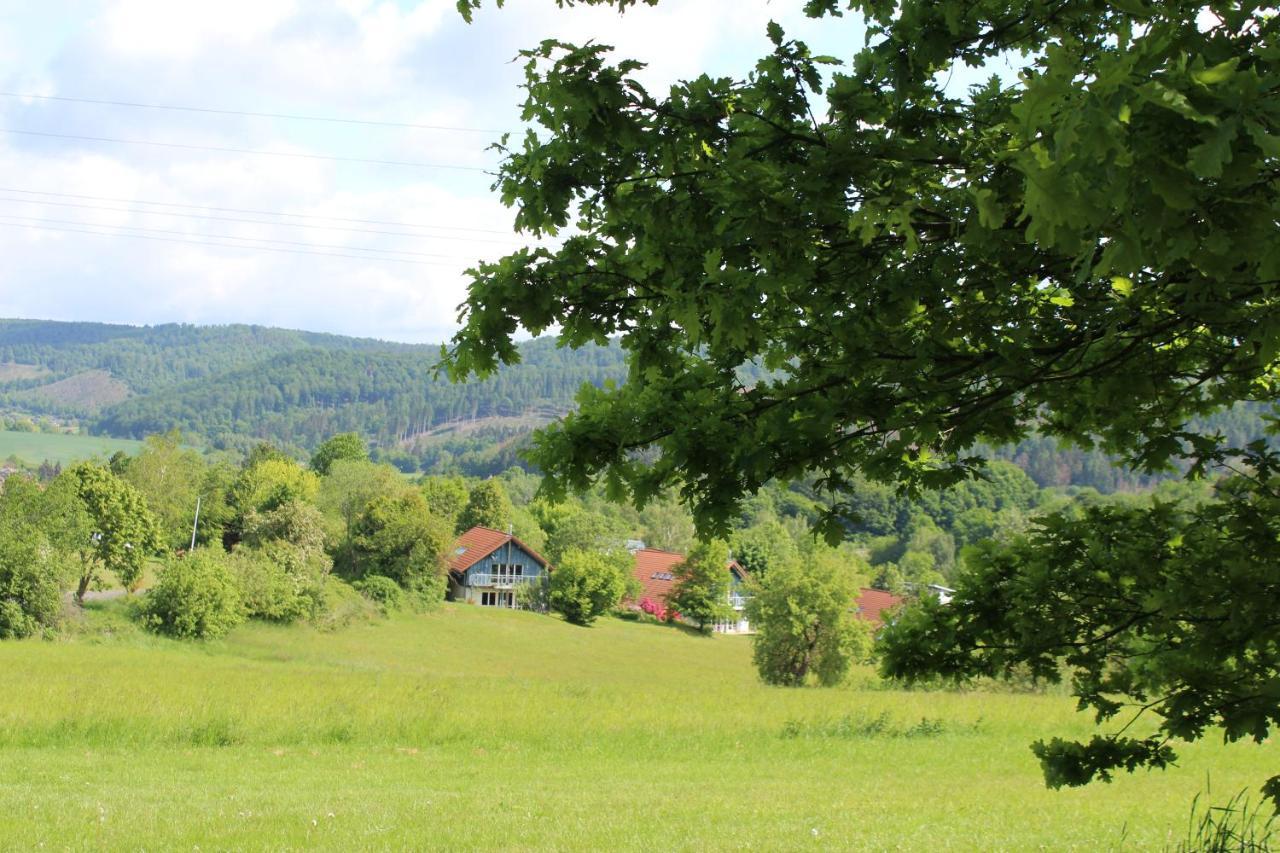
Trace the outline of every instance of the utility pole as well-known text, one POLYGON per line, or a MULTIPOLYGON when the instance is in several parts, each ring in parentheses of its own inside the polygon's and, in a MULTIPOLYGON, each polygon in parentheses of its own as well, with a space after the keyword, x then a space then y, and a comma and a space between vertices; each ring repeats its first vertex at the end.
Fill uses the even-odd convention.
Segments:
POLYGON ((198 494, 194 519, 190 546, 189 550, 194 550, 196 542, 196 537, 202 496, 198 494))

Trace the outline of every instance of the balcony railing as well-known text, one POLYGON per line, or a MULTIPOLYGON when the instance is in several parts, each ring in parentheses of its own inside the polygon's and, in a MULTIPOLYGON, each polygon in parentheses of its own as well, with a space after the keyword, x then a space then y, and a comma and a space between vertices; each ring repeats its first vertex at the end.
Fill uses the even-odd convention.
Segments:
POLYGON ((729 603, 732 608, 738 610, 745 608, 746 605, 752 596, 748 595, 730 594, 729 597, 729 603))
POLYGON ((481 574, 467 574, 467 585, 473 587, 513 588, 518 585, 536 580, 540 576, 536 575, 481 574))

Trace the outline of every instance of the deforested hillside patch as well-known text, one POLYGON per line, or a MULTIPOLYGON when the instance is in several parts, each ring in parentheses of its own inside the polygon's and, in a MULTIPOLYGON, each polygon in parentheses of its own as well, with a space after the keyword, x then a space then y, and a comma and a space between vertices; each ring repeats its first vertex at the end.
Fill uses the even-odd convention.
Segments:
POLYGON ((39 365, 10 362, 2 362, 0 366, 0 384, 40 379, 51 375, 51 371, 39 365))
POLYGON ((63 379, 16 394, 14 399, 36 402, 55 412, 61 411, 92 413, 121 402, 131 397, 130 387, 105 370, 97 369, 80 372, 63 379))

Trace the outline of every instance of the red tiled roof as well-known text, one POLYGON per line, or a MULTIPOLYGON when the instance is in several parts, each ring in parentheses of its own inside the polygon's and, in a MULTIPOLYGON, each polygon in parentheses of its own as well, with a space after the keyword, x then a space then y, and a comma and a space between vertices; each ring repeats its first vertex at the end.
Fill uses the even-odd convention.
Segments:
POLYGON ((540 565, 550 570, 549 563, 534 550, 517 538, 506 533, 486 527, 476 526, 464 532, 455 540, 449 562, 449 571, 460 574, 490 555, 509 541, 521 548, 538 561, 540 565))
MULTIPOLYGON (((685 555, 658 549, 646 548, 635 551, 633 573, 642 586, 642 590, 635 600, 639 601, 648 598, 665 606, 668 597, 675 585, 674 568, 685 560, 685 555)), ((748 575, 746 571, 736 560, 731 560, 727 568, 735 572, 743 579, 748 575)))
POLYGON ((637 602, 647 598, 664 605, 675 583, 672 574, 675 567, 685 560, 684 555, 667 551, 646 548, 634 552, 634 575, 643 588, 637 598, 637 602))
POLYGON ((868 588, 862 588, 855 602, 858 608, 857 617, 878 626, 883 621, 882 612, 898 606, 903 603, 904 598, 884 591, 868 588))

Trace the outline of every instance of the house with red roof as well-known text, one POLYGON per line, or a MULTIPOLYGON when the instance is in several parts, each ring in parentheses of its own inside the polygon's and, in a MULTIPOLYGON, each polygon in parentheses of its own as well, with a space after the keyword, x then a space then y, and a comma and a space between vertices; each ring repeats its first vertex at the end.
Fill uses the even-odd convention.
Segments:
MULTIPOLYGON (((684 554, 658 549, 641 547, 632 550, 634 560, 633 573, 641 588, 641 592, 630 604, 633 609, 641 609, 641 604, 646 601, 651 602, 665 611, 668 607, 668 599, 676 583, 675 568, 686 559, 684 554)), ((731 584, 728 596, 728 602, 735 613, 735 618, 715 625, 714 630, 719 633, 750 633, 750 625, 745 613, 745 605, 750 596, 745 587, 748 572, 735 560, 730 560, 726 567, 731 577, 731 584)))
POLYGON ((485 606, 515 608, 519 607, 516 590, 522 585, 541 580, 552 569, 546 560, 511 533, 478 526, 466 531, 456 539, 449 557, 449 596, 451 600, 485 606))
POLYGON ((886 616, 905 601, 903 597, 884 591, 871 588, 862 588, 855 600, 856 607, 855 616, 870 623, 876 628, 882 625, 886 616))

